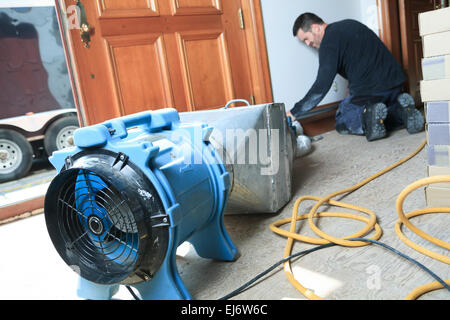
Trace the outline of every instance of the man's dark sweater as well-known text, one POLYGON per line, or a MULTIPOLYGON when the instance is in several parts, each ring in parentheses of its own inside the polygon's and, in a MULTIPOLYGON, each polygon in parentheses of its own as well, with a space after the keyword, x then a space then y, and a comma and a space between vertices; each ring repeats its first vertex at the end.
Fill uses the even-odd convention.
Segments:
POLYGON ((327 25, 319 51, 319 69, 317 79, 305 97, 295 105, 291 112, 296 117, 316 107, 323 99, 330 89, 337 73, 349 81, 349 91, 351 96, 355 97, 368 96, 386 91, 402 85, 406 79, 401 67, 386 47, 374 32, 364 25, 354 20, 345 20, 327 25))

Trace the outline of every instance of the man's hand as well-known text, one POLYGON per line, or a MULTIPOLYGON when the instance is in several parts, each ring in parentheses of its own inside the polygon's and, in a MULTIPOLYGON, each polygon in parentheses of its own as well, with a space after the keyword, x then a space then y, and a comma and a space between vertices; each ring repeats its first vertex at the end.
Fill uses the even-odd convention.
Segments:
POLYGON ((291 118, 292 122, 292 123, 296 121, 296 118, 292 115, 290 111, 289 111, 286 113, 287 117, 291 118))

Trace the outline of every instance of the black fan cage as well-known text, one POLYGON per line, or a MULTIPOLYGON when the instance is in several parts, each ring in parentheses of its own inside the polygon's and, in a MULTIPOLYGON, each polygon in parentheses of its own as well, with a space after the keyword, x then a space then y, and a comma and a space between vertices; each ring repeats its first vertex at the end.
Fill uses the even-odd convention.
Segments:
POLYGON ((133 284, 150 280, 159 269, 165 259, 168 249, 170 224, 160 197, 154 186, 140 168, 131 162, 126 155, 100 149, 83 152, 66 159, 66 165, 50 184, 45 199, 45 219, 50 237, 58 253, 67 264, 82 277, 97 284, 133 284))
MULTIPOLYGON (((114 283, 122 280, 127 275, 134 271, 140 255, 138 227, 132 211, 123 196, 114 186, 109 184, 101 177, 92 171, 82 169, 80 170, 72 170, 58 190, 56 210, 59 233, 61 234, 68 258, 76 258, 70 263, 77 263, 71 268, 80 270, 92 269, 92 272, 100 277, 107 275, 108 281, 114 283)), ((105 279, 91 279, 104 283, 105 279)))

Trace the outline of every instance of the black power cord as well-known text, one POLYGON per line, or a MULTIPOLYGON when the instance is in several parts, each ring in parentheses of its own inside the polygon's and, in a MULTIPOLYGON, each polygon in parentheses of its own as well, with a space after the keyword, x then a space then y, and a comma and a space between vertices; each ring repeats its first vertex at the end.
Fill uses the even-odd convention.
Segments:
MULTIPOLYGON (((316 251, 337 245, 333 243, 329 243, 296 253, 279 261, 266 270, 262 272, 255 277, 250 280, 237 289, 217 300, 227 300, 232 298, 244 292, 247 288, 266 275, 282 264, 288 261, 297 257, 305 255, 316 251)), ((429 274, 436 280, 443 285, 443 287, 450 291, 450 286, 443 280, 432 271, 428 268, 416 260, 406 255, 384 243, 374 240, 362 238, 355 238, 353 239, 347 239, 350 241, 360 241, 373 243, 383 247, 413 263, 429 274)), ((127 288, 134 298, 136 300, 140 300, 129 285, 127 288)))
POLYGON ((336 245, 332 243, 324 245, 323 245, 307 250, 300 252, 297 253, 290 256, 279 261, 269 268, 252 279, 237 289, 235 290, 223 297, 218 299, 219 300, 227 300, 242 293, 247 288, 260 279, 272 271, 280 265, 294 258, 314 252, 319 250, 322 249, 334 246, 336 245))
POLYGON ((126 287, 131 294, 135 300, 141 300, 135 293, 131 287, 130 286, 126 286, 126 287))
MULTIPOLYGON (((244 291, 248 287, 261 278, 273 270, 280 265, 294 258, 311 253, 318 250, 334 246, 337 244, 331 243, 329 244, 323 245, 307 250, 297 253, 281 260, 265 271, 261 273, 240 287, 229 294, 219 299, 220 300, 227 300, 238 295, 244 291)), ((448 290, 450 291, 450 286, 443 280, 428 268, 416 260, 387 245, 381 242, 374 240, 362 238, 356 238, 354 239, 347 239, 350 241, 359 241, 368 242, 379 245, 389 250, 413 263, 420 267, 423 270, 428 273, 448 290)))

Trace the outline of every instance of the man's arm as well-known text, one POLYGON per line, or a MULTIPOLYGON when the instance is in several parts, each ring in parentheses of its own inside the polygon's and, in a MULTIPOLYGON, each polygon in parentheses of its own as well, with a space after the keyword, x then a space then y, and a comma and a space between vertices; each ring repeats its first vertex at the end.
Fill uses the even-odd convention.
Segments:
POLYGON ((318 105, 326 95, 330 89, 337 73, 338 63, 338 58, 337 49, 324 47, 319 50, 319 63, 320 63, 317 77, 315 82, 304 98, 295 104, 294 108, 290 112, 293 117, 297 118, 301 115, 309 111, 318 105))
POLYGON ((296 120, 296 119, 290 111, 287 111, 287 118, 288 116, 291 120, 291 122, 297 121, 296 120))

